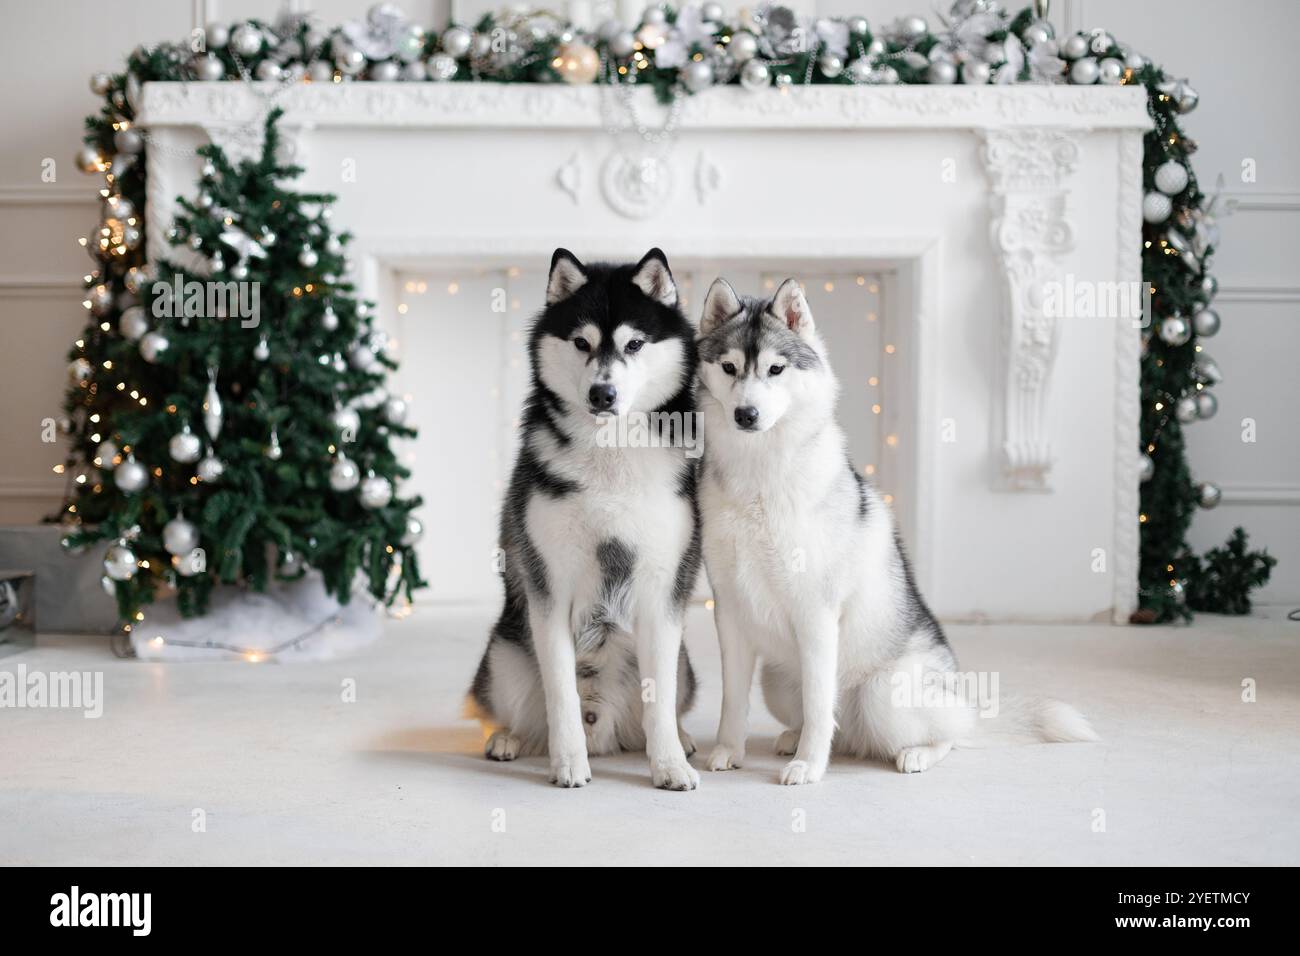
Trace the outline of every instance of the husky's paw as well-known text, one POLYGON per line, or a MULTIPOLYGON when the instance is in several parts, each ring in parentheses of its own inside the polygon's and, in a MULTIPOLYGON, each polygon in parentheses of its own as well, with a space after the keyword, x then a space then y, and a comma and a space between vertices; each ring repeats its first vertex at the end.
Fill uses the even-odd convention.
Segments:
POLYGON ((734 748, 720 743, 715 746, 710 755, 708 765, 709 771, 722 771, 742 768, 745 757, 744 748, 734 748))
POLYGON ((498 761, 510 761, 516 759, 519 753, 521 742, 519 738, 511 734, 509 730, 498 730, 491 735, 485 746, 485 755, 488 759, 498 761))
POLYGON ((904 747, 896 757, 896 766, 898 771, 902 773, 917 773, 927 771, 948 753, 948 747, 926 746, 904 747))
POLYGON ((777 755, 793 755, 796 753, 800 738, 800 731, 788 729, 782 732, 777 738, 775 743, 774 750, 777 755))
POLYGON ((824 766, 818 767, 806 761, 797 759, 789 762, 781 771, 779 777, 779 784, 790 786, 815 783, 821 780, 825 770, 824 766))
POLYGON ((684 752, 687 757, 694 755, 697 751, 696 745, 690 734, 686 732, 682 727, 678 728, 679 739, 683 748, 684 752))
POLYGON ((652 783, 656 788, 678 791, 695 790, 701 781, 698 773, 682 756, 659 759, 651 762, 652 783))
POLYGON ((560 787, 565 788, 577 788, 585 786, 592 778, 588 760, 586 754, 578 753, 552 759, 550 781, 560 787))

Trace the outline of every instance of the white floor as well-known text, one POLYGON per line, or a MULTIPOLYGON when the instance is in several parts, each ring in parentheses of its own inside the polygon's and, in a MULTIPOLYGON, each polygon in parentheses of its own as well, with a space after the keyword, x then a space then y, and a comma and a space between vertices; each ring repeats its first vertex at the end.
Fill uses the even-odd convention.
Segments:
MULTIPOLYGON (((548 785, 544 758, 497 765, 482 759, 477 727, 459 718, 460 703, 485 638, 489 609, 428 609, 389 625, 387 638, 359 658, 313 665, 151 664, 113 659, 101 641, 52 638, 33 651, 0 660, 0 669, 103 670, 107 704, 98 721, 70 711, 0 709, 0 863, 103 864, 621 863, 626 864, 813 863, 894 864, 1295 864, 1300 862, 1300 624, 1204 617, 1192 628, 951 626, 949 632, 965 669, 998 670, 1004 694, 1033 689, 1070 700, 1090 715, 1106 742, 957 751, 926 774, 903 776, 887 766, 840 760, 818 786, 785 789, 773 783, 781 761, 770 752, 776 727, 756 696, 751 758, 743 771, 704 775, 700 791, 670 794, 651 789, 641 754, 595 760, 591 786, 566 792, 548 785), (1241 702, 1245 678, 1257 681, 1258 702, 1241 702), (341 702, 341 684, 355 678, 358 700, 341 702), (204 811, 207 832, 192 832, 195 809, 204 811)), ((704 751, 712 744, 718 708, 718 657, 707 612, 692 610, 687 640, 702 680, 701 698, 686 723, 704 751)))

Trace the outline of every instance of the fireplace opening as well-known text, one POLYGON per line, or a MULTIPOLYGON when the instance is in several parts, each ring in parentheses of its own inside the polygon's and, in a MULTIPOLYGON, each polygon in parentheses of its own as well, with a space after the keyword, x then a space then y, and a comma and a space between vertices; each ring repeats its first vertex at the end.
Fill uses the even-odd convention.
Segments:
MULTIPOLYGON (((500 505, 517 450, 520 413, 529 382, 527 339, 529 323, 543 301, 546 267, 430 261, 385 265, 377 282, 377 297, 393 356, 401 363, 390 390, 409 399, 409 422, 421 432, 400 451, 414 475, 402 491, 425 498, 421 514, 428 530, 420 546, 421 566, 434 602, 479 602, 499 599, 497 528, 500 505)), ((686 315, 695 323, 712 278, 723 274, 740 293, 770 295, 787 276, 800 278, 841 386, 838 414, 854 464, 890 500, 905 538, 910 539, 916 498, 911 492, 917 413, 908 262, 802 260, 790 257, 738 260, 674 257, 672 264, 686 315)), ((702 574, 696 594, 707 595, 707 583, 702 574)))

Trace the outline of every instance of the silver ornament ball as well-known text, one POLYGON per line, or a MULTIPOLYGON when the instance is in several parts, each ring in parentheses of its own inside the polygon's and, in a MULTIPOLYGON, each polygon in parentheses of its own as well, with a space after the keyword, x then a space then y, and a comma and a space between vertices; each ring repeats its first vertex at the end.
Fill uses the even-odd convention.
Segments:
POLYGON ((1197 417, 1202 420, 1208 420, 1214 417, 1218 410, 1218 402, 1216 396, 1212 393, 1206 390, 1202 390, 1197 393, 1196 397, 1197 417))
POLYGON ((708 62, 691 60, 680 73, 682 80, 688 90, 693 93, 701 92, 714 84, 714 71, 712 65, 708 62))
POLYGON ((149 330, 149 324, 142 306, 133 306, 123 312, 119 319, 118 328, 121 335, 129 341, 138 342, 149 330))
POLYGON ((957 67, 952 63, 945 60, 937 60, 930 64, 927 71, 927 81, 934 85, 949 85, 955 83, 957 79, 957 67))
POLYGON ((1178 315, 1163 318, 1159 327, 1159 334, 1162 341, 1171 346, 1178 347, 1187 343, 1191 336, 1191 328, 1186 319, 1178 315))
POLYGON ((158 363, 170 345, 170 341, 161 332, 153 331, 144 335, 139 341, 139 351, 144 360, 152 364, 158 363))
POLYGON ((176 555, 185 554, 198 547, 200 538, 198 528, 191 522, 179 516, 166 523, 162 530, 164 548, 169 554, 176 555))
POLYGON ((1175 406, 1175 417, 1182 423, 1186 424, 1195 421, 1198 417, 1198 406, 1196 398, 1191 396, 1184 396, 1178 400, 1175 406))
POLYGON ((114 472, 114 482, 117 488, 126 493, 136 493, 144 489, 148 483, 148 472, 145 466, 135 460, 133 456, 129 456, 126 460, 118 465, 114 472))
POLYGON ((758 54, 759 46, 757 38, 754 34, 747 31, 740 31, 733 34, 727 48, 729 55, 738 63, 748 63, 758 54))
POLYGON ((384 507, 391 501, 393 492, 391 483, 386 478, 372 474, 366 477, 361 483, 358 495, 361 504, 365 509, 373 510, 384 507))
POLYGON ((462 27, 452 26, 443 33, 441 40, 441 48, 449 55, 456 59, 462 58, 470 51, 473 41, 473 37, 470 31, 462 27))
POLYGON ((1144 454, 1139 457, 1139 477, 1141 482, 1147 482, 1154 476, 1155 468, 1154 460, 1148 455, 1144 454))
POLYGON ((421 521, 417 518, 413 516, 409 516, 406 520, 404 533, 399 542, 403 546, 410 546, 415 544, 422 538, 424 529, 421 521))
POLYGON ((1209 509, 1213 509, 1220 503, 1222 495, 1221 489, 1213 483, 1209 482, 1202 482, 1197 489, 1198 503, 1202 508, 1209 509))
POLYGON ((329 479, 330 486, 334 491, 342 493, 350 491, 357 486, 360 480, 360 472, 357 464, 340 453, 330 468, 329 479))
POLYGON ((1152 191, 1144 194, 1142 207, 1144 220, 1149 223, 1158 223, 1166 221, 1172 213, 1172 200, 1162 192, 1152 191))
POLYGON ((105 574, 112 580, 120 582, 129 580, 134 577, 138 569, 138 561, 134 552, 123 538, 108 549, 103 560, 105 574))
POLYGON ((826 53, 821 56, 818 61, 818 67, 823 75, 831 79, 837 78, 843 72, 844 66, 843 60, 839 56, 830 53, 826 53))
POLYGON ((1189 180, 1189 174, 1185 166, 1176 160, 1171 159, 1157 167, 1154 176, 1154 183, 1157 189, 1164 194, 1171 196, 1179 194, 1187 187, 1189 180))
POLYGON ((1078 33, 1067 38, 1060 46, 1061 56, 1069 60, 1077 60, 1087 56, 1089 49, 1089 43, 1087 38, 1078 33))
POLYGON ((260 30, 250 23, 243 23, 232 32, 230 39, 230 48, 241 57, 250 57, 256 54, 262 49, 263 41, 263 36, 260 30))
POLYGON ((1083 57, 1074 61, 1070 68, 1069 75, 1071 83, 1078 85, 1089 85, 1098 82, 1100 71, 1096 60, 1091 57, 1083 57))
POLYGON ((202 454, 202 444, 198 436, 191 431, 187 424, 182 430, 170 439, 168 447, 170 457, 176 462, 186 464, 196 462, 202 454))
POLYGON ((210 483, 218 481, 224 473, 224 464, 217 458, 210 454, 197 463, 196 474, 201 481, 210 483))
POLYGON ((455 58, 445 53, 437 53, 428 59, 426 66, 430 78, 435 81, 447 81, 452 79, 458 71, 458 65, 455 58))
POLYGON ((1196 312, 1193 316, 1193 328, 1198 336, 1207 337, 1215 336, 1221 327, 1221 320, 1216 310, 1208 308, 1204 308, 1196 312))

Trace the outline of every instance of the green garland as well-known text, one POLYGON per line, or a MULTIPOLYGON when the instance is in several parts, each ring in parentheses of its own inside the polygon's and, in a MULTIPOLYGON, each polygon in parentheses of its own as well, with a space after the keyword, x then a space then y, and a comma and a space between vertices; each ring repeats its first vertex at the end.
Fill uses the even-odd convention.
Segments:
MULTIPOLYGON (((1216 504, 1218 489, 1192 481, 1182 432, 1190 402, 1212 413, 1212 399, 1201 398, 1217 380, 1206 370, 1199 339, 1215 330, 1192 320, 1209 305, 1216 288, 1204 268, 1213 251, 1205 200, 1189 164, 1194 145, 1183 133, 1178 118, 1197 103, 1194 91, 1099 29, 1057 40, 1050 25, 1030 7, 1011 17, 993 0, 960 0, 936 32, 920 17, 903 17, 876 31, 861 17, 808 21, 779 6, 764 6, 744 20, 728 20, 717 5, 651 8, 634 30, 613 22, 587 33, 540 11, 485 16, 472 28, 454 25, 439 34, 422 30, 388 5, 373 8, 366 21, 323 31, 302 14, 208 29, 206 51, 171 43, 131 53, 125 73, 93 77, 91 86, 106 99, 102 113, 87 120, 86 146, 77 159, 85 171, 106 173, 110 195, 144 209, 143 142, 131 126, 143 82, 257 79, 284 83, 383 80, 464 82, 649 84, 662 102, 734 82, 765 96, 767 86, 1004 83, 1143 84, 1154 126, 1145 139, 1144 186, 1160 205, 1157 171, 1172 160, 1186 171, 1186 185, 1168 193, 1169 215, 1149 217, 1143 229, 1143 277, 1153 292, 1154 327, 1144 333, 1141 436, 1147 476, 1141 490, 1140 622, 1189 618, 1192 609, 1245 614, 1251 590, 1266 583, 1275 559, 1248 549, 1243 531, 1200 561, 1185 540, 1197 503, 1216 504)), ((93 319, 71 358, 91 361, 92 375, 71 385, 66 407, 72 442, 67 468, 88 483, 73 485, 63 513, 100 526, 69 536, 73 545, 120 534, 134 523, 146 523, 142 540, 155 547, 158 525, 170 513, 170 501, 101 493, 108 482, 87 474, 103 424, 90 421, 86 390, 113 377, 100 374, 104 358, 131 360, 115 332, 121 312, 135 302, 125 278, 145 268, 142 222, 134 221, 118 245, 96 252, 101 268, 87 288, 108 284, 110 305, 93 319)), ((367 544, 344 546, 337 537, 304 552, 309 564, 325 568, 332 587, 343 597, 351 574, 366 565, 374 593, 385 596, 392 546, 414 502, 395 502, 375 524, 357 512, 335 518, 340 536, 349 528, 383 528, 361 534, 367 544)), ((205 525, 292 547, 296 536, 266 519, 264 500, 215 496, 204 506, 205 525)), ((292 174, 268 158, 238 171, 212 150, 225 182, 293 204, 329 200, 275 192, 274 179, 292 174)), ((268 573, 248 546, 222 547, 238 556, 221 562, 219 580, 264 583, 268 573)), ((124 617, 135 615, 161 578, 155 573, 115 586, 124 617)), ((199 612, 214 579, 207 575, 181 579, 183 607, 199 612)), ((298 490, 305 520, 319 520, 321 490, 307 480, 298 490)), ((274 256, 266 280, 281 287, 300 269, 274 256)), ((370 455, 385 473, 401 476, 383 441, 370 455)), ((410 547, 402 547, 406 593, 419 582, 410 547)), ((201 211, 189 206, 181 230, 197 230, 201 211)), ((346 334, 361 334, 358 313, 349 309, 346 334)), ((333 294, 346 297, 351 289, 341 283, 333 294)), ((266 211, 247 210, 256 223, 266 211)))

